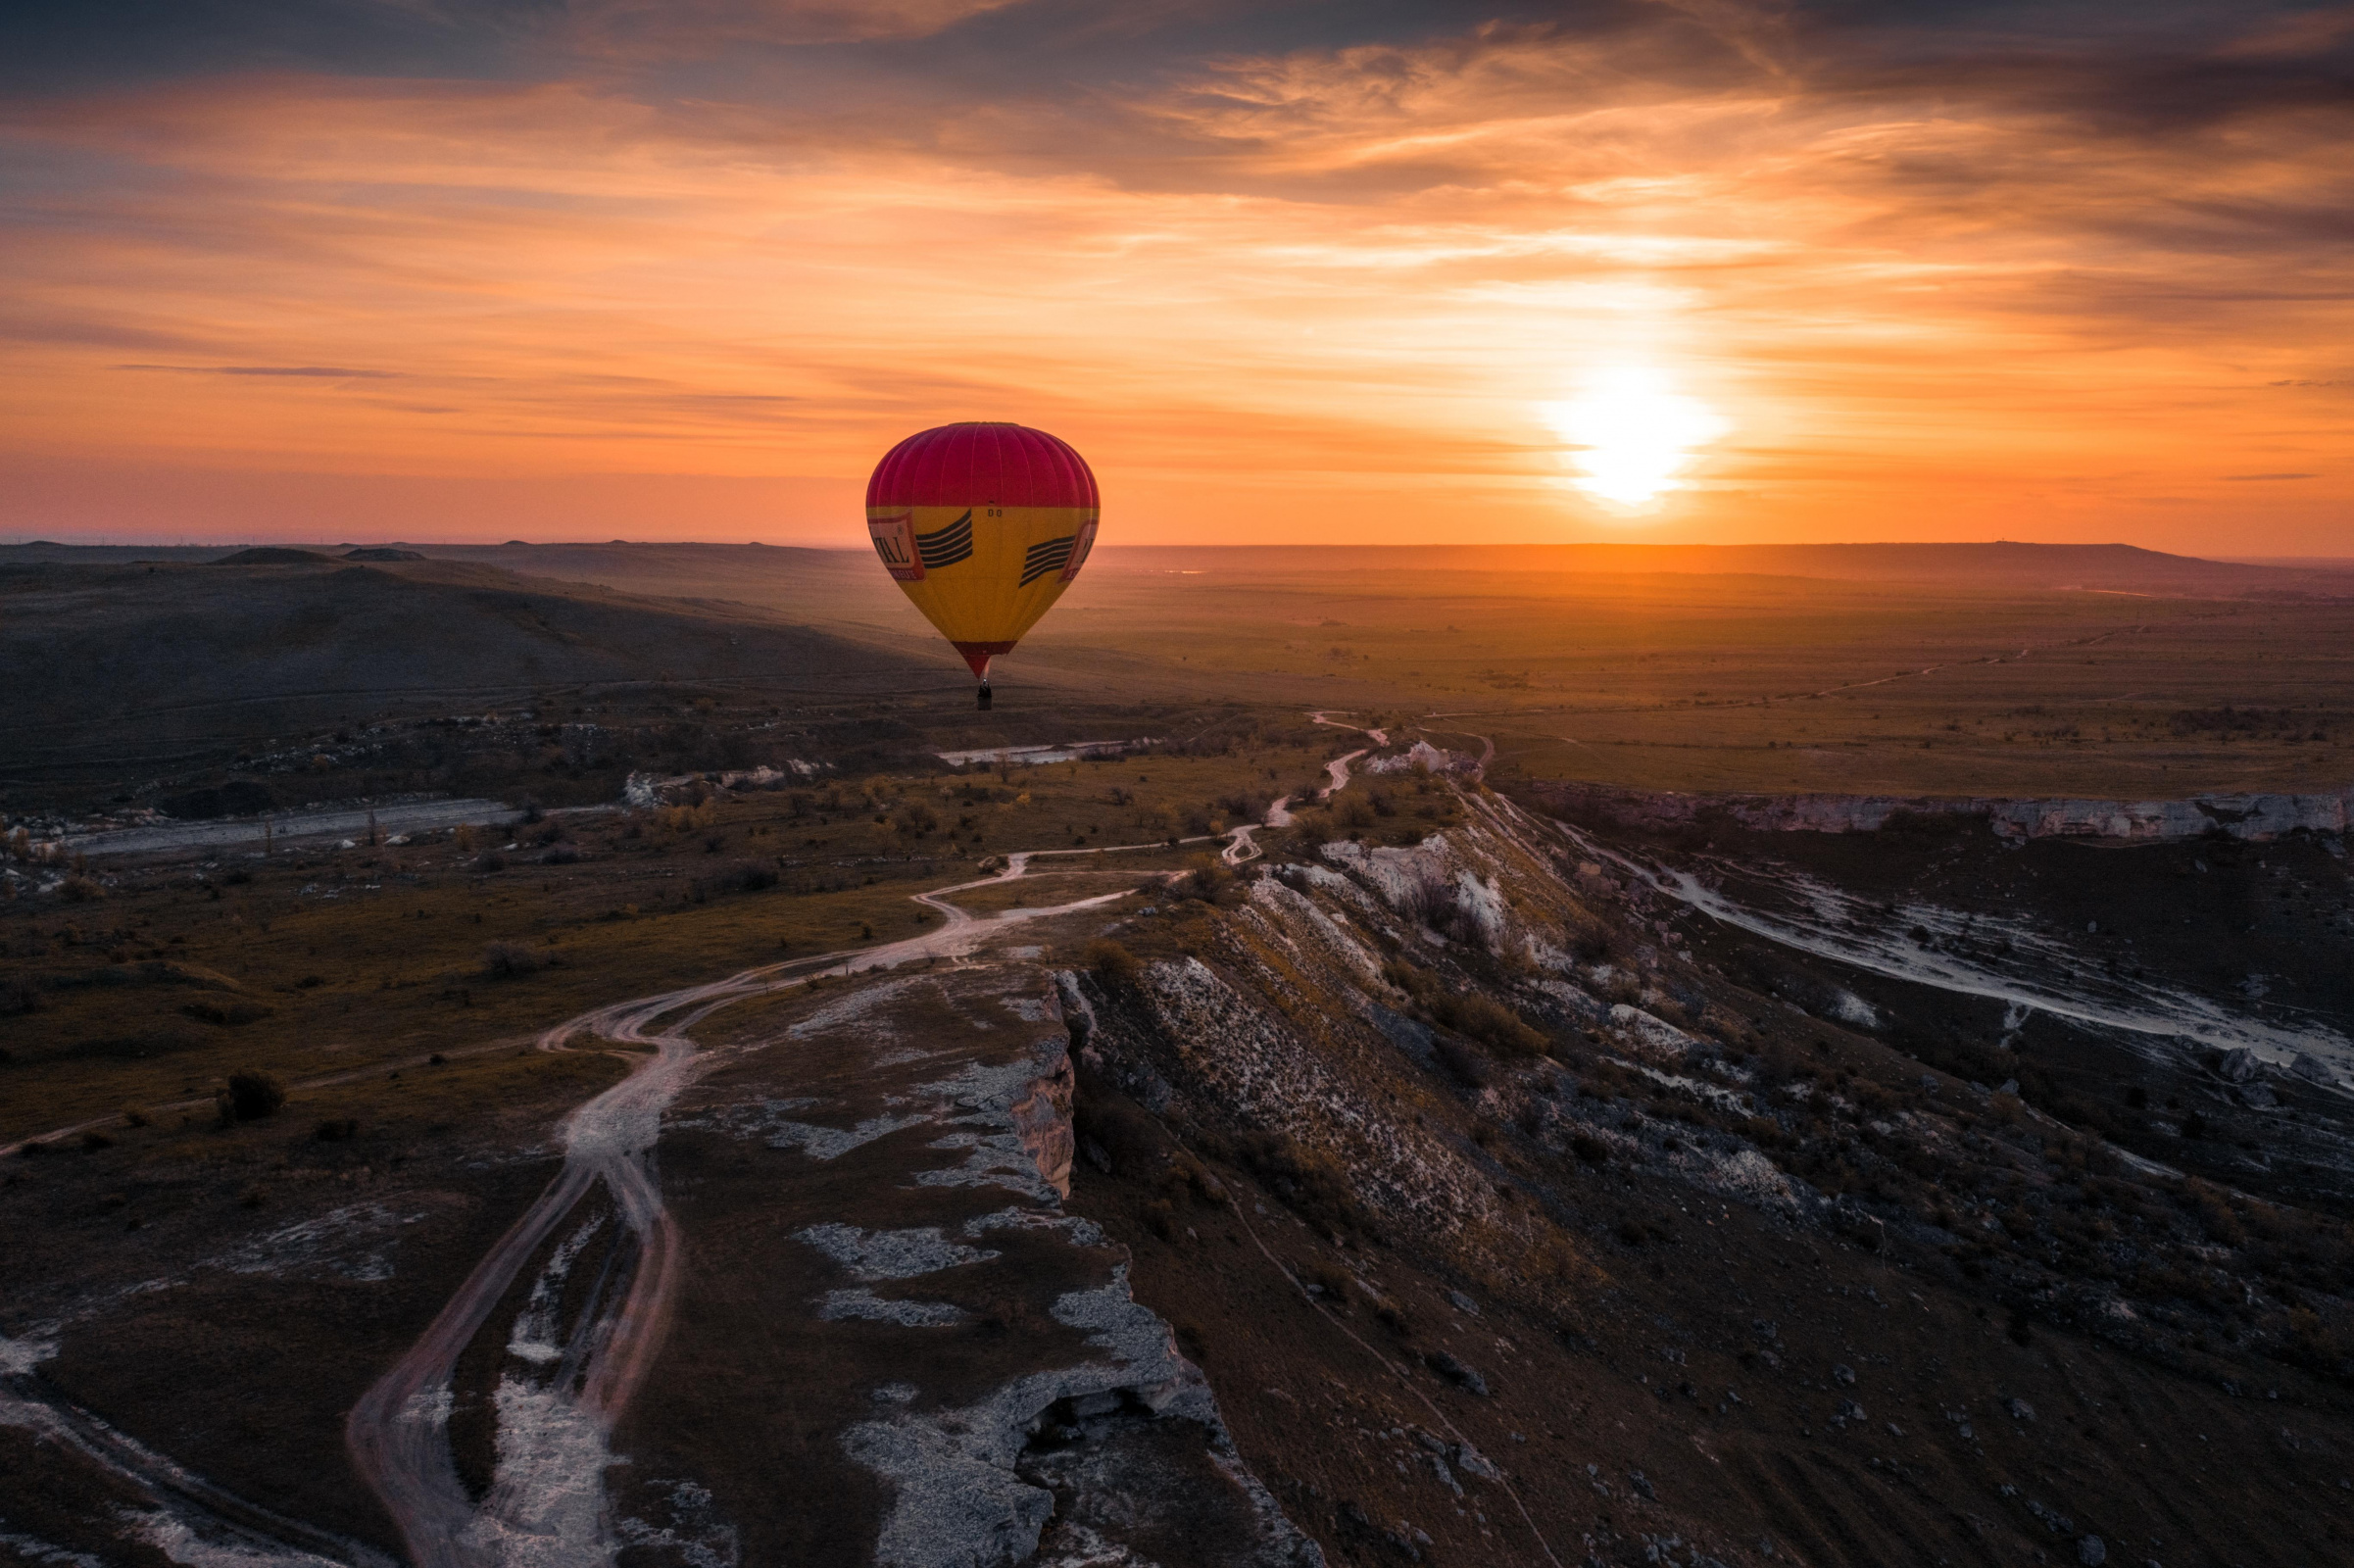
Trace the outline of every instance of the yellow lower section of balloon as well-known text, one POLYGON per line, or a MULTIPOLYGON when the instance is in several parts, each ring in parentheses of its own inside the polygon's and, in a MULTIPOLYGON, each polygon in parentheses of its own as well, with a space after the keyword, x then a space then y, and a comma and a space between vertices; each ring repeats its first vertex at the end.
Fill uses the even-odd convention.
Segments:
POLYGON ((1040 619, 1074 578, 1094 541, 1096 509, 1002 507, 869 507, 869 536, 879 558, 907 596, 941 633, 963 652, 1005 653, 1040 619))

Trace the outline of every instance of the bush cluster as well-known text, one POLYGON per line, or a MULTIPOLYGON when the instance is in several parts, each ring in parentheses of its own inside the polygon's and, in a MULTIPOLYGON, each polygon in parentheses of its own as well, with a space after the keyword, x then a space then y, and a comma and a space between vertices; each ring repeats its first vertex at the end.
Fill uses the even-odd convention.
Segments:
POLYGON ((525 945, 504 942, 493 942, 485 948, 483 956, 483 974, 493 978, 513 978, 530 975, 549 965, 551 957, 525 945))
POLYGON ((220 1120, 224 1125, 237 1121, 259 1120, 273 1115, 285 1103, 286 1094, 280 1082, 269 1073, 256 1069, 243 1069, 230 1074, 225 1087, 217 1094, 216 1101, 220 1120))
POLYGON ((734 864, 721 870, 691 881, 686 894, 690 902, 700 905, 716 896, 739 892, 755 892, 776 887, 780 879, 777 871, 768 866, 747 861, 734 864))
POLYGON ((1123 988, 1134 984, 1143 972, 1144 964, 1127 947, 1109 938, 1098 938, 1088 943, 1080 954, 1080 962, 1108 988, 1123 988))

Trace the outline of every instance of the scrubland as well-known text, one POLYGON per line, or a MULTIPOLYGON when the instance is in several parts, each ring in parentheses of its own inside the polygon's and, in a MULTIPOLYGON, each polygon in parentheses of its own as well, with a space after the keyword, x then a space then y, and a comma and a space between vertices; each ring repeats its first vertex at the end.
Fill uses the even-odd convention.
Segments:
MULTIPOLYGON (((1958 820, 1818 844, 1710 822, 1603 840, 1522 811, 1545 779, 1686 791, 2126 796, 2344 787, 2354 604, 2246 595, 2247 585, 1881 580, 1149 560, 1091 575, 1004 671, 992 714, 891 602, 821 559, 732 574, 678 555, 602 588, 398 567, 355 584, 299 563, 251 579, 291 625, 318 586, 501 629, 495 683, 328 692, 291 638, 231 672, 270 700, 172 705, 128 678, 72 720, 53 692, 7 797, 34 828, 0 870, 0 1142, 19 1290, 0 1334, 80 1313, 35 1380, 274 1505, 383 1544, 386 1526, 333 1463, 342 1414, 556 1168, 561 1116, 636 1067, 644 1043, 541 1053, 540 1033, 596 1007, 793 959, 819 978, 694 1026, 726 1065, 660 1148, 692 1256, 680 1329, 628 1444, 700 1476, 740 1518, 863 1561, 882 1501, 830 1424, 775 1414, 810 1368, 840 1381, 824 1421, 865 1420, 882 1398, 844 1368, 980 1383, 1021 1372, 1031 1340, 1078 1341, 1021 1242, 997 1237, 937 1308, 889 1287, 851 1323, 804 1310, 849 1280, 790 1228, 851 1214, 884 1238, 907 1171, 991 1155, 962 1113, 1019 1104, 1028 1192, 1064 1151, 1072 1245, 1126 1275, 1213 1387, 1240 1459, 1332 1557, 1376 1568, 1463 1561, 2089 1560, 2230 1561, 2270 1516, 2276 1560, 2339 1560, 2354 1530, 2344 1394, 2354 1370, 2354 1163, 2338 1091, 2308 1077, 1780 947, 1663 898, 1634 867, 1691 867, 1765 908, 1836 883, 1870 942, 2000 971, 2033 946, 2047 983, 2155 993, 2315 1037, 2343 1028, 2343 844, 2008 847, 1958 820), (248 791, 274 805, 459 790, 507 802, 497 820, 388 843, 285 842, 148 858, 41 848, 63 820, 248 791), (943 922, 915 894, 964 884, 944 899, 977 916, 1112 895, 1102 906, 1011 929, 981 956, 1005 996, 978 1011, 927 976, 832 976, 826 961, 943 922), (1002 1010, 1046 1041, 1035 1081, 917 1085, 938 1127, 891 1141, 904 1108, 861 1064, 922 1080, 938 1036, 1010 1050, 1002 1010), (1306 800, 1366 734, 1452 753, 1306 800), (1140 739, 1134 751, 1044 766, 948 766, 937 752, 1140 739), (774 1475, 815 1455, 839 1492, 778 1503, 774 1475), (1292 819, 1231 848, 1224 836, 1288 796, 1292 819), (749 1424, 715 1437, 705 1412, 721 1398, 749 1424)), ((477 1500, 499 1472, 491 1399, 521 1296, 468 1351, 452 1440, 477 1500)), ((1086 1459, 1088 1416, 1054 1405, 1006 1463, 1033 1479, 1086 1459)), ((668 1469, 614 1482, 645 1519, 687 1518, 668 1469)), ((12 1519, 90 1482, 53 1466, 52 1485, 4 1491, 12 1519)), ((55 1514, 50 1540, 97 1544, 108 1527, 55 1514)), ((956 1216, 1002 1203, 986 1175, 956 1216)), ((50 1463, 10 1428, 11 1464, 50 1463)), ((103 593, 54 612, 104 619, 103 593)))

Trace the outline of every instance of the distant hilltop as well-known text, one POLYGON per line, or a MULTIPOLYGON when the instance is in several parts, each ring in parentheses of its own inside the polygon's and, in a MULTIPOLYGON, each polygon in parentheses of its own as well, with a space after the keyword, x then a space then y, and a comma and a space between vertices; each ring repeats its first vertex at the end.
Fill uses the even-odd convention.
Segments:
MULTIPOLYGON (((1365 546, 1192 546, 1105 544, 1095 559, 1098 575, 1192 572, 1234 580, 1275 577, 1448 573, 1562 576, 1726 575, 2201 597, 2354 598, 2354 558, 2243 562, 2177 555, 2122 544, 1991 542, 1700 545, 1615 543, 1365 546)), ((198 546, 77 545, 45 540, 0 547, 0 564, 113 564, 142 562, 249 565, 436 560, 493 565, 524 574, 606 580, 839 571, 865 564, 863 543, 846 537, 839 548, 620 540, 544 543, 198 546)))
POLYGON ((2174 555, 2122 544, 2081 545, 1995 541, 1975 543, 1877 543, 1754 545, 1692 545, 1614 543, 1437 546, 1104 547, 1098 557, 1111 570, 1192 569, 1247 576, 1399 572, 1508 573, 1514 575, 1732 575, 2220 597, 2277 596, 2354 597, 2354 559, 2257 564, 2174 555))
MULTIPOLYGON (((2121 544, 2017 544, 1998 539, 1988 544, 1107 544, 1093 557, 1096 579, 1192 573, 1224 581, 1347 577, 1360 581, 1447 573, 1470 577, 1776 577, 1979 589, 2139 593, 2165 598, 2354 598, 2354 557, 2343 561, 2211 561, 2121 544)), ((873 576, 867 546, 846 539, 840 550, 771 544, 696 544, 692 542, 578 542, 567 544, 277 544, 259 546, 64 544, 36 538, 34 544, 0 544, 0 565, 119 565, 136 561, 203 565, 339 565, 405 561, 448 561, 570 581, 593 581, 654 593, 732 596, 761 581, 835 579, 850 587, 873 576)))

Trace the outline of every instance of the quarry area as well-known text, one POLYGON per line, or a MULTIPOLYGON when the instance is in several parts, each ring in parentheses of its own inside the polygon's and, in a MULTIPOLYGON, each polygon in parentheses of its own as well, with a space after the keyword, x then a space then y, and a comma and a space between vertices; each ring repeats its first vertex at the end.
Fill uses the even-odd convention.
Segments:
MULTIPOLYGON (((1042 691, 988 732, 960 708, 678 683, 513 692, 446 713, 275 714, 270 734, 179 734, 219 762, 111 776, 59 752, 7 781, 20 809, 0 911, 0 1560, 52 1563, 1162 1565, 2332 1563, 2354 1557, 2354 897, 2327 717, 2219 732, 2151 720, 2143 760, 2046 762, 2049 794, 1929 790, 1859 698, 1854 789, 1833 796, 1760 752, 1713 789, 1568 772, 1544 733, 1601 751, 1597 716, 1467 711, 1303 671, 1283 703, 1211 700, 1180 669, 1098 703, 1042 691), (2187 735, 2252 756, 2173 796, 2140 790, 2187 735)), ((502 586, 480 620, 570 658, 589 645, 523 628, 502 586)), ((1658 708, 1695 737, 1747 716, 1658 708)))

